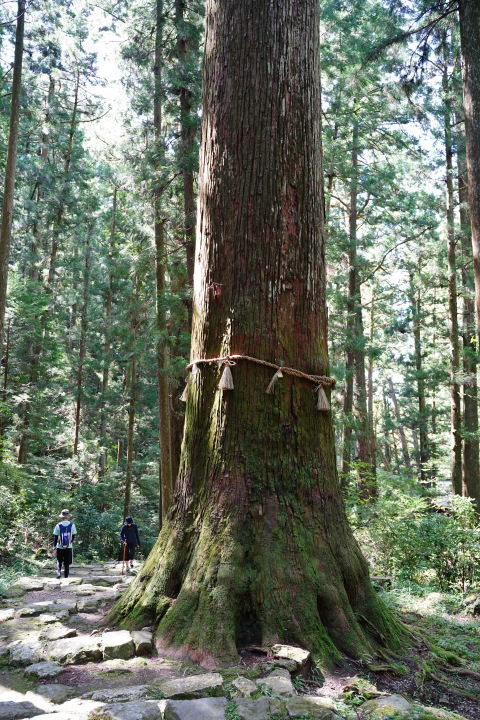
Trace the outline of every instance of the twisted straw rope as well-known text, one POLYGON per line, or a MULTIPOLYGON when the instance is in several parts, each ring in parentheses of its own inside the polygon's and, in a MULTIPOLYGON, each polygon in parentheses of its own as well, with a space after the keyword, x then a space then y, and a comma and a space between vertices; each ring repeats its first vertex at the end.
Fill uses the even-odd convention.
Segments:
POLYGON ((194 365, 215 363, 224 364, 235 364, 235 360, 245 360, 274 369, 290 375, 305 379, 318 385, 326 386, 331 385, 334 389, 336 384, 336 379, 332 377, 319 375, 312 375, 304 373, 294 368, 279 366, 264 360, 244 355, 226 355, 228 356, 206 359, 199 359, 192 362, 185 368, 189 371, 194 365))

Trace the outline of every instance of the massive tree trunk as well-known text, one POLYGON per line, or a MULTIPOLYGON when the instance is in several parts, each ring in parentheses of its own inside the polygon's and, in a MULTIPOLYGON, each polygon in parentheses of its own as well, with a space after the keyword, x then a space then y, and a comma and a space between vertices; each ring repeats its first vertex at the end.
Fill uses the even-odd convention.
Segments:
POLYGON ((468 191, 470 208, 475 287, 475 298, 478 336, 480 337, 480 41, 480 5, 478 0, 459 0, 459 7, 460 25, 465 119, 466 149, 468 176, 468 191))
POLYGON ((10 119, 4 187, 0 233, 0 358, 3 353, 3 339, 6 303, 10 247, 12 228, 14 192, 15 183, 18 139, 18 132, 20 112, 20 100, 22 81, 22 73, 25 15, 26 0, 18 0, 14 61, 11 98, 10 119))
POLYGON ((449 72, 449 51, 446 30, 442 30, 441 42, 443 65, 442 78, 445 152, 447 201, 446 207, 447 231, 448 291, 448 328, 450 355, 450 385, 451 407, 451 472, 453 493, 462 496, 462 451, 460 392, 459 374, 460 368, 460 357, 457 300, 456 259, 456 242, 454 220, 453 152, 452 129, 452 105, 449 72))
MULTIPOLYGON (((274 394, 264 394, 273 370, 246 360, 239 360, 233 370, 235 390, 218 390, 222 367, 206 363, 189 379, 185 429, 180 470, 169 513, 156 544, 140 573, 112 612, 129 626, 157 622, 156 645, 175 657, 188 656, 209 667, 237 659, 237 642, 291 642, 310 648, 319 665, 331 663, 342 651, 353 657, 375 652, 375 642, 393 642, 392 623, 369 583, 368 568, 349 527, 338 486, 331 412, 318 412, 310 382, 286 374, 276 382, 274 394)), ((255 0, 207 0, 197 248, 191 360, 239 353, 316 374, 328 374, 322 181, 319 34, 318 0, 271 2, 255 0)))

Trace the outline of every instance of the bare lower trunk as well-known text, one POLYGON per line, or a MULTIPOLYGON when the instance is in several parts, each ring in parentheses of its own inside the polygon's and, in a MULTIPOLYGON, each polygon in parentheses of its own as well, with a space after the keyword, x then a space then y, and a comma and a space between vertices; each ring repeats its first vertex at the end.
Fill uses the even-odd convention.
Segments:
POLYGON ((459 9, 463 78, 463 89, 465 118, 466 152, 468 176, 468 193, 469 199, 475 286, 475 299, 477 322, 477 334, 480 338, 480 45, 479 41, 480 33, 480 5, 477 0, 459 0, 459 9))
POLYGON ((453 158, 451 91, 449 73, 449 53, 447 33, 444 29, 441 38, 443 61, 443 75, 442 79, 443 93, 444 132, 445 152, 447 200, 447 247, 448 269, 448 306, 449 310, 448 327, 450 354, 451 431, 451 472, 453 493, 462 496, 462 454, 460 388, 459 378, 460 360, 457 297, 456 264, 456 244, 454 220, 453 158))
POLYGON ((410 297, 413 321, 414 339, 414 357, 416 373, 417 387, 418 413, 418 431, 419 439, 417 461, 420 473, 420 477, 422 481, 427 481, 427 471, 426 466, 429 456, 427 425, 427 413, 425 391, 425 380, 423 368, 422 346, 421 339, 421 301, 420 290, 413 287, 413 278, 411 277, 410 282, 411 286, 410 293, 410 297))
POLYGON ((106 414, 106 399, 108 391, 111 348, 111 341, 110 337, 111 329, 111 316, 113 296, 113 259, 114 243, 116 224, 117 187, 114 187, 114 191, 112 203, 112 216, 110 234, 110 244, 108 262, 108 285, 107 296, 105 306, 105 338, 102 361, 103 363, 102 378, 100 420, 100 434, 101 450, 99 458, 99 477, 104 477, 106 469, 107 459, 106 414))
MULTIPOLYGON (((165 304, 166 283, 165 278, 167 256, 165 249, 165 241, 164 222, 161 216, 161 201, 162 193, 161 189, 155 189, 155 256, 156 278, 156 326, 157 334, 156 347, 157 365, 159 425, 159 528, 161 528, 169 506, 173 488, 170 427, 171 422, 170 413, 170 400, 168 370, 167 324, 165 304)), ((157 146, 157 156, 163 157, 162 140, 161 73, 162 53, 162 39, 164 19, 163 12, 163 0, 156 0, 156 25, 155 48, 154 85, 154 117, 155 139, 157 146)))
POLYGON ((78 456, 81 410, 83 387, 83 373, 85 358, 86 335, 87 327, 87 317, 88 287, 90 270, 89 269, 90 242, 90 223, 87 228, 84 265, 83 294, 81 315, 80 322, 80 331, 78 363, 76 386, 75 423, 74 435, 73 452, 74 457, 78 456))
POLYGON ((468 189, 466 179, 466 167, 464 139, 459 131, 457 135, 458 155, 458 176, 462 262, 463 320, 462 325, 463 347, 463 406, 464 410, 463 447, 463 463, 462 470, 464 487, 468 496, 474 499, 477 511, 480 512, 480 477, 478 421, 477 360, 475 309, 474 294, 474 280, 470 264, 471 252, 471 236, 468 207, 468 189))
POLYGON ((390 397, 394 408, 397 425, 397 428, 401 442, 403 459, 405 466, 409 469, 411 468, 409 451, 404 429, 402 423, 398 402, 395 392, 394 386, 391 377, 388 377, 387 380, 390 397))

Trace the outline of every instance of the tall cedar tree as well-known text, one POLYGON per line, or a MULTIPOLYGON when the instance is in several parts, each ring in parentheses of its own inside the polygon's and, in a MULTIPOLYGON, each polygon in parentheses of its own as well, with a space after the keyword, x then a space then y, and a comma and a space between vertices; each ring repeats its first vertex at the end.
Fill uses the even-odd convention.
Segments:
MULTIPOLYGON (((299 644, 312 650, 319 664, 331 663, 342 651, 355 658, 374 651, 375 641, 393 642, 393 624, 371 587, 366 563, 348 525, 337 479, 331 415, 317 411, 310 383, 285 375, 271 396, 264 393, 272 372, 264 367, 240 360, 234 369, 234 391, 217 390, 222 368, 203 364, 195 382, 189 378, 185 431, 179 475, 168 515, 157 542, 138 577, 111 613, 131 626, 157 621, 156 645, 176 656, 188 656, 209 667, 237 658, 237 641, 255 641, 267 645, 279 641, 299 644)), ((308 373, 328 374, 322 181, 319 33, 318 1, 207 0, 203 106, 192 345, 192 359, 240 353, 291 366, 308 373), (220 294, 211 289, 215 282, 222 288, 220 294)))

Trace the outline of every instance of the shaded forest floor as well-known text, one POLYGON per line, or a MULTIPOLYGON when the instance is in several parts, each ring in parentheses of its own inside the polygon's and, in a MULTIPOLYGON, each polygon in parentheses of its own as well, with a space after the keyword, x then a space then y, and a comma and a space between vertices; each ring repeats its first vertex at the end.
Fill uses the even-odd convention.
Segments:
MULTIPOLYGON (((145 705, 151 714, 151 704, 162 697, 162 683, 173 678, 207 677, 203 669, 193 664, 183 664, 155 654, 137 655, 130 651, 122 658, 121 642, 111 653, 114 657, 95 655, 95 661, 87 662, 87 654, 70 659, 58 653, 59 648, 83 642, 87 648, 99 647, 102 634, 117 629, 104 627, 104 616, 132 576, 120 576, 121 565, 111 564, 73 568, 69 580, 56 581, 53 576, 39 581, 32 577, 21 579, 0 602, 0 686, 2 702, 30 703, 30 712, 11 715, 11 720, 49 715, 59 720, 88 718, 89 713, 116 707, 118 716, 122 720, 118 705, 105 705, 105 697, 95 700, 93 693, 112 692, 110 703, 120 699, 125 710, 129 699, 134 698, 137 706, 145 705), (56 678, 35 678, 26 668, 38 661, 52 658, 59 663, 61 674, 56 678), (49 649, 45 656, 45 639, 49 649)), ((449 720, 451 710, 470 720, 480 718, 480 629, 472 610, 476 598, 404 587, 382 592, 385 601, 396 607, 413 637, 412 647, 390 662, 371 659, 361 664, 345 660, 345 666, 322 679, 316 674, 293 677, 293 688, 298 695, 324 699, 334 716, 350 720, 372 717, 363 710, 364 702, 387 695, 401 695, 416 703, 443 709, 445 713, 430 716, 449 720)), ((254 682, 267 676, 275 667, 275 661, 259 648, 246 648, 241 651, 239 665, 220 671, 224 696, 232 703, 237 694, 231 684, 239 675, 254 682)), ((274 693, 264 693, 267 702, 278 702, 274 693)), ((226 717, 237 717, 231 708, 226 717)), ((401 718, 418 717, 402 713, 401 718)), ((154 628, 145 628, 145 636, 154 628)), ((273 712, 270 717, 284 717, 273 712)))

